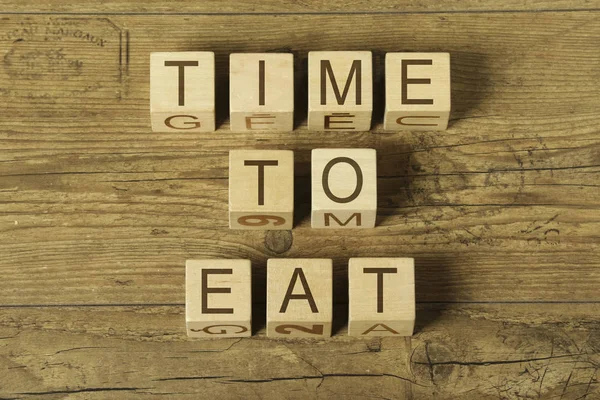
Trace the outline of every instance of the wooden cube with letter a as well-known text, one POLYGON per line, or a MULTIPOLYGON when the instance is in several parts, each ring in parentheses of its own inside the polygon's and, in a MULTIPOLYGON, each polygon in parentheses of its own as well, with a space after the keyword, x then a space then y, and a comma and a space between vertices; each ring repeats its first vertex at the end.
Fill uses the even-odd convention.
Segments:
POLYGON ((308 129, 318 131, 370 131, 373 106, 373 92, 372 55, 371 51, 319 51, 308 53, 308 78, 309 82, 308 97, 308 129))
POLYGON ((332 273, 333 275, 332 260, 328 259, 269 259, 267 263, 267 336, 276 337, 326 337, 331 336, 332 317, 332 273))
POLYGON ((413 334, 415 313, 414 258, 350 258, 349 263, 349 316, 348 335, 353 336, 409 336, 413 334))
POLYGON ((294 159, 292 151, 284 150, 231 150, 229 156, 229 224, 231 229, 282 230, 292 229, 293 224, 294 196, 294 159))
POLYGON ((281 53, 237 53, 230 55, 230 125, 232 131, 272 130, 279 131, 289 131, 293 130, 294 114, 294 76, 293 55, 281 53))
POLYGON ((150 61, 150 108, 153 132, 209 132, 215 130, 215 61, 213 52, 164 52, 160 53, 152 53, 150 61))
POLYGON ((347 228, 373 228, 376 222, 377 206, 377 184, 376 151, 372 149, 313 149, 312 154, 311 178, 312 186, 312 201, 311 222, 312 228, 330 228, 334 229, 347 228))
POLYGON ((249 260, 187 260, 185 284, 186 288, 186 323, 188 336, 193 337, 220 338, 225 337, 242 337, 251 335, 251 265, 249 260))
POLYGON ((446 130, 450 114, 451 95, 450 90, 450 53, 387 53, 385 70, 386 82, 386 105, 384 121, 384 129, 393 131, 406 130, 446 130))

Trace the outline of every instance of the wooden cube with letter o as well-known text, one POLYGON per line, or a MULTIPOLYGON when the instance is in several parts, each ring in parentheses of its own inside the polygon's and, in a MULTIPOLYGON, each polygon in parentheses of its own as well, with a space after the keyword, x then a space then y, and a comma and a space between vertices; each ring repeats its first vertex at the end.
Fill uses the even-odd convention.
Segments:
POLYGON ((311 179, 312 187, 312 201, 311 224, 313 228, 327 228, 331 229, 350 228, 373 228, 376 222, 377 204, 377 168, 376 151, 372 149, 313 149, 312 154, 311 179))
POLYGON ((294 157, 292 151, 282 150, 232 150, 229 154, 229 226, 233 229, 272 230, 284 230, 291 229, 293 225, 294 197, 294 157))

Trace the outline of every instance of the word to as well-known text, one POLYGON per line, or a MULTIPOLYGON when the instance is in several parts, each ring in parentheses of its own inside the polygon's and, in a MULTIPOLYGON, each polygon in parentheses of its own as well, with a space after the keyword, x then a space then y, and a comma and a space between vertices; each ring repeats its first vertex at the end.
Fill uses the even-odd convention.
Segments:
MULTIPOLYGON (((348 336, 409 336, 413 334, 415 314, 414 260, 410 258, 350 258, 348 268, 349 304, 348 336)), ((331 337, 333 298, 333 272, 331 259, 268 259, 267 264, 267 337, 331 337)), ((251 260, 205 260, 186 261, 186 323, 188 337, 243 337, 252 335, 251 316, 251 260)))
MULTIPOLYGON (((294 156, 291 150, 231 150, 229 154, 229 226, 233 229, 276 230, 287 230, 293 228, 294 198, 294 156)), ((373 228, 376 222, 377 206, 377 188, 376 153, 375 149, 313 149, 311 162, 312 198, 311 227, 316 228, 373 228)))
MULTIPOLYGON (((209 132, 215 130, 215 57, 213 52, 163 52, 150 54, 150 107, 153 132, 189 131, 209 132)), ((353 130, 370 131, 373 108, 373 80, 372 53, 368 51, 317 51, 308 53, 308 129, 315 131, 353 130)), ((450 53, 417 53, 396 52, 385 54, 385 106, 384 129, 389 131, 410 130, 443 130, 447 128, 450 111, 450 53)), ((230 126, 232 131, 272 130, 277 131, 292 131, 294 126, 294 62, 292 53, 237 53, 230 55, 230 126)))

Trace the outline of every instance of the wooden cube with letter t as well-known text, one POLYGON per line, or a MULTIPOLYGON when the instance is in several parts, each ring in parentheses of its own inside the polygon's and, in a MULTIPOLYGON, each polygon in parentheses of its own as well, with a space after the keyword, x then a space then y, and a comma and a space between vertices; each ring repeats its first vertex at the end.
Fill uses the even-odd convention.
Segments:
POLYGON ((368 51, 319 51, 309 52, 308 59, 308 129, 318 131, 328 131, 345 130, 366 131, 370 130, 373 107, 373 92, 372 53, 368 51))
POLYGON ((312 228, 373 228, 376 222, 377 206, 377 180, 376 151, 372 149, 313 149, 312 154, 311 178, 312 186, 312 201, 311 222, 312 228))
POLYGON ((384 129, 396 131, 403 130, 443 130, 447 128, 450 112, 451 95, 450 90, 450 53, 387 53, 385 70, 386 82, 386 105, 384 121, 384 129))
POLYGON ((291 229, 293 225, 294 197, 294 159, 292 151, 284 150, 231 150, 229 156, 229 225, 231 229, 284 230, 291 229))
POLYGON ((413 334, 415 315, 414 258, 350 258, 348 270, 349 278, 349 316, 348 335, 353 336, 409 336, 413 334))
POLYGON ((152 130, 156 132, 209 132, 215 130, 215 61, 213 52, 165 52, 163 53, 152 53, 150 63, 150 107, 152 126, 152 130))
POLYGON ((283 131, 289 131, 293 130, 294 114, 294 76, 293 55, 281 53, 237 53, 230 55, 230 125, 232 131, 270 130, 283 131))
POLYGON ((187 260, 185 284, 186 288, 186 323, 188 336, 193 337, 220 338, 225 337, 242 337, 251 335, 251 265, 249 260, 187 260))
POLYGON ((267 336, 276 337, 327 337, 331 335, 332 317, 332 259, 269 259, 267 263, 267 336))

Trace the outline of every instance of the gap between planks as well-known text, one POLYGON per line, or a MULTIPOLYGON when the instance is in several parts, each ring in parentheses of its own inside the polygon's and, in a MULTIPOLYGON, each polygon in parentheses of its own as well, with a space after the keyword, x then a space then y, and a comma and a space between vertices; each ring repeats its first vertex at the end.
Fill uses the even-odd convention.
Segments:
POLYGON ((588 12, 599 12, 600 8, 584 8, 580 9, 545 9, 523 10, 514 9, 506 10, 448 10, 426 11, 325 11, 287 12, 62 12, 26 11, 0 11, 0 15, 48 15, 53 16, 57 15, 64 16, 234 16, 307 16, 330 15, 336 16, 367 15, 425 15, 448 14, 491 14, 538 13, 565 13, 588 12))

